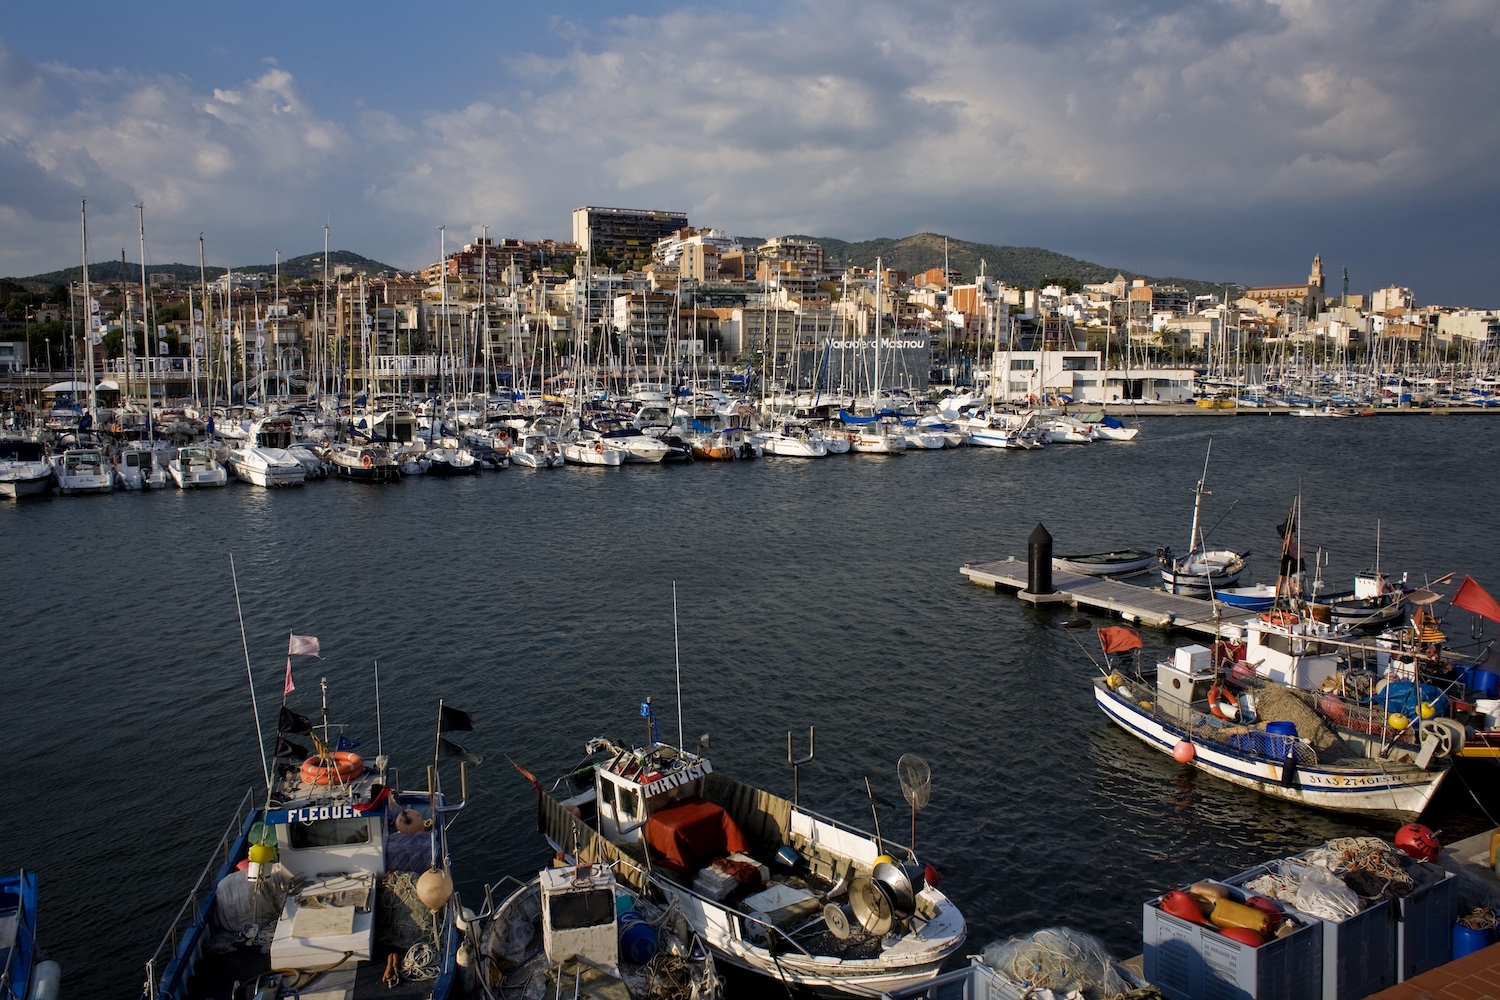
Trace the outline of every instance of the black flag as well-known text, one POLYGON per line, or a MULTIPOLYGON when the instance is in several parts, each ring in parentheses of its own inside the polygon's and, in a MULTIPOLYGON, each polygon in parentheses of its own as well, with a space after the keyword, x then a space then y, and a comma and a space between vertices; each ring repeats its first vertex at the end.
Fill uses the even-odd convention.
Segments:
POLYGON ((310 752, 305 748, 278 736, 275 749, 274 757, 279 758, 305 759, 310 756, 310 752))
POLYGON ((466 712, 444 705, 440 707, 440 712, 438 732, 459 731, 472 731, 474 727, 472 717, 466 712))
POLYGON ((473 765, 479 765, 482 761, 481 757, 468 751, 461 746, 449 740, 439 737, 439 757, 458 759, 473 765))
POLYGON ((312 732, 312 724, 309 718, 291 711, 284 704, 280 709, 278 725, 278 731, 290 734, 306 734, 312 732))

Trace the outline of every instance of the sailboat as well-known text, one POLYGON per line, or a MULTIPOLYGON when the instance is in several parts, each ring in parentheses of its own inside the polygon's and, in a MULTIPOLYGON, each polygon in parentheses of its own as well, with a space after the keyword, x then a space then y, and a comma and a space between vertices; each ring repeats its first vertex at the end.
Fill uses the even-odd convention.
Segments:
POLYGON ((1206 487, 1211 445, 1210 440, 1203 473, 1194 490, 1195 496, 1189 553, 1176 558, 1169 547, 1159 549, 1157 553, 1166 590, 1170 593, 1198 597, 1209 597, 1213 591, 1235 587, 1251 552, 1239 552, 1229 549, 1208 549, 1200 529, 1201 503, 1203 496, 1211 494, 1206 487))

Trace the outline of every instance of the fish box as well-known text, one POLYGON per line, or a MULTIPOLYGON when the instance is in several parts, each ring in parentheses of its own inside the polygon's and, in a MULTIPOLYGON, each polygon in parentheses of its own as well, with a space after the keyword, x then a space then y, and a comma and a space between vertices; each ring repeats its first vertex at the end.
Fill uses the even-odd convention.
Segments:
POLYGON ((1256 948, 1223 936, 1216 929, 1181 919, 1161 910, 1159 897, 1143 904, 1143 977, 1170 1000, 1320 1000, 1322 993, 1322 924, 1299 914, 1288 914, 1300 926, 1286 937, 1273 939, 1256 948))
POLYGON ((1457 918, 1457 881, 1454 872, 1445 872, 1442 880, 1398 899, 1397 956, 1398 981, 1402 981, 1449 962, 1452 956, 1452 929, 1457 918))
MULTIPOLYGON (((1322 923, 1322 1000, 1358 1000, 1396 983, 1396 909, 1390 901, 1382 901, 1340 922, 1303 913, 1307 919, 1322 923)), ((1265 874, 1283 874, 1292 861, 1272 861, 1222 881, 1227 885, 1239 887, 1265 874)), ((1276 900, 1294 913, 1302 913, 1284 900, 1276 900)))

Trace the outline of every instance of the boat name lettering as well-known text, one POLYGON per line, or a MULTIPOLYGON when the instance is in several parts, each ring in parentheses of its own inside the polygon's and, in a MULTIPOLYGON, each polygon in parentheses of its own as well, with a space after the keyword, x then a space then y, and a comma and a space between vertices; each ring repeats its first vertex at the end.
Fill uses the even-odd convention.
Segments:
POLYGON ((684 770, 663 777, 652 783, 660 788, 654 788, 652 792, 670 790, 686 783, 699 779, 711 772, 711 766, 707 760, 698 764, 690 766, 684 770))
POLYGON ((335 804, 333 805, 311 806, 294 809, 289 809, 282 813, 267 814, 266 823, 309 823, 318 821, 361 818, 351 804, 335 804))

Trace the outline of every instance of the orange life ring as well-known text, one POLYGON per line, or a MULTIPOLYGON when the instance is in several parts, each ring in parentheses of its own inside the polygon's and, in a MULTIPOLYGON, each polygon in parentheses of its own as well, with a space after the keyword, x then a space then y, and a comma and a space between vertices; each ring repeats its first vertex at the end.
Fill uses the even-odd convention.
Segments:
POLYGON ((500 441, 509 441, 509 435, 508 431, 504 429, 499 429, 495 435, 496 439, 500 441))
POLYGON ((374 464, 369 454, 362 454, 361 459, 361 465, 368 470, 374 464))
POLYGON ((1285 611, 1268 611, 1260 613, 1260 619, 1264 622, 1271 625, 1287 627, 1298 624, 1300 619, 1297 614, 1285 611))
POLYGON ((1213 716, 1223 721, 1234 722, 1238 721, 1239 713, 1238 706, 1228 700, 1220 683, 1216 681, 1211 687, 1207 698, 1210 711, 1213 716), (1220 705, 1229 705, 1230 710, 1226 712, 1220 705))
POLYGON ((603 454, 604 448, 602 441, 596 440, 594 444, 594 451, 599 454, 603 454))
POLYGON ((306 759, 301 769, 301 779, 308 784, 329 785, 335 776, 340 783, 347 782, 361 774, 364 768, 363 758, 354 752, 336 751, 331 754, 332 765, 326 764, 322 757, 315 755, 306 759))

